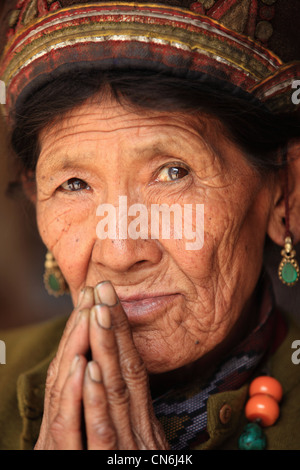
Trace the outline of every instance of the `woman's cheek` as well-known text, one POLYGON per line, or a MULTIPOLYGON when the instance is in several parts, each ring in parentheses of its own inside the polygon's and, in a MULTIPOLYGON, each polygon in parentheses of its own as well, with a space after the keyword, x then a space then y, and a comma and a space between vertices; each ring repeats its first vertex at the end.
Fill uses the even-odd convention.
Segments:
POLYGON ((37 221, 40 234, 45 245, 52 253, 58 264, 67 283, 72 291, 79 289, 85 285, 85 279, 91 252, 96 236, 96 209, 93 204, 76 204, 72 202, 62 204, 43 202, 37 204, 37 221))
MULTIPOLYGON (((203 279, 207 278, 217 277, 218 273, 217 270, 216 259, 220 254, 220 250, 223 241, 229 231, 233 236, 233 232, 238 230, 238 217, 233 218, 227 217, 230 212, 228 207, 223 206, 224 211, 213 201, 208 201, 204 204, 193 204, 193 214, 188 225, 188 230, 184 231, 182 239, 176 240, 163 240, 163 245, 168 252, 172 253, 172 257, 189 278, 202 284, 203 279), (198 208, 198 213, 195 212, 198 208)), ((228 250, 230 244, 226 244, 228 250)), ((183 206, 183 214, 185 208, 183 206)))

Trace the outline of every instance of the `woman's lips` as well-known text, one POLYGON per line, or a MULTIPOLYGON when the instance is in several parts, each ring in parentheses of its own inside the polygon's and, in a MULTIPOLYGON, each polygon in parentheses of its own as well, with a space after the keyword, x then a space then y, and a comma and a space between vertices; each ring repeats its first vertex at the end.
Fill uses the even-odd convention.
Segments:
POLYGON ((129 320, 130 321, 142 321, 151 316, 159 314, 168 308, 180 294, 157 294, 149 296, 141 295, 124 298, 120 297, 120 301, 129 320))

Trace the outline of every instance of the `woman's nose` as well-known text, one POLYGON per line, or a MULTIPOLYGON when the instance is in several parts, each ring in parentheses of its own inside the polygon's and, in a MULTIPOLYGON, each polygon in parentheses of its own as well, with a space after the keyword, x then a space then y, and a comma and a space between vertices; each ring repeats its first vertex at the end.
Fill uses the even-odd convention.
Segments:
POLYGON ((143 267, 148 268, 158 263, 162 257, 162 250, 158 241, 150 239, 133 239, 129 238, 123 239, 113 239, 107 238, 102 240, 97 239, 94 246, 92 256, 92 261, 113 272, 123 273, 140 269, 143 267))
POLYGON ((110 189, 106 200, 114 202, 102 202, 97 208, 96 214, 99 218, 96 228, 97 239, 95 243, 92 255, 92 260, 103 267, 112 272, 124 273, 130 270, 132 271, 150 267, 158 263, 162 257, 162 247, 158 240, 151 238, 151 209, 147 206, 134 200, 139 197, 133 190, 130 194, 121 195, 121 189, 125 190, 124 186, 121 188, 116 185, 110 189))

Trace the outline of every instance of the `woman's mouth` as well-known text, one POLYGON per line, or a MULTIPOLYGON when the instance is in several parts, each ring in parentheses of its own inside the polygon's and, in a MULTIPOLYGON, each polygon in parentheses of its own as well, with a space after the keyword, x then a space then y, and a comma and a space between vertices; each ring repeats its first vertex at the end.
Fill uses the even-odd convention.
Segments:
POLYGON ((157 316, 167 310, 177 298, 181 297, 181 294, 176 293, 174 294, 160 294, 140 295, 128 297, 118 297, 130 322, 135 323, 139 323, 149 319, 153 316, 157 316))

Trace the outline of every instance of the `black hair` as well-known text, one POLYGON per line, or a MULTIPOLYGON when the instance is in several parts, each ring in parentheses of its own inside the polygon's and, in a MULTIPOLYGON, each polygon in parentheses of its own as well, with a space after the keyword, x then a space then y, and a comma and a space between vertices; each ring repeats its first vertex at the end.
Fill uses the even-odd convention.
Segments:
POLYGON ((220 87, 194 79, 189 80, 160 73, 139 70, 111 71, 93 71, 71 74, 65 73, 48 83, 31 95, 14 116, 14 125, 11 137, 12 148, 22 166, 23 171, 34 171, 40 153, 39 132, 52 122, 63 117, 67 112, 81 105, 90 98, 96 95, 101 96, 102 91, 109 86, 113 97, 119 102, 126 101, 137 108, 172 112, 177 111, 190 113, 194 115, 208 114, 218 119, 221 123, 232 141, 240 148, 251 165, 261 172, 277 170, 281 165, 278 155, 283 153, 290 139, 300 137, 300 127, 298 118, 292 115, 279 115, 271 113, 267 108, 250 99, 245 99, 233 94, 226 93, 220 87))

